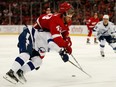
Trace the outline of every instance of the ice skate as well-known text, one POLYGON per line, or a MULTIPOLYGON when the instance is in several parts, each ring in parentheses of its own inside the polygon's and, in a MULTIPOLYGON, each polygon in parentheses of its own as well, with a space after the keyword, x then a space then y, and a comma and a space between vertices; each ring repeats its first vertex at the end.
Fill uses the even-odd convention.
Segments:
POLYGON ((95 37, 94 39, 94 44, 98 44, 97 40, 96 39, 95 37))
POLYGON ((105 57, 105 55, 103 51, 100 51, 102 57, 105 57))
POLYGON ((26 78, 25 78, 22 70, 20 68, 17 72, 18 77, 21 82, 23 83, 27 82, 26 78))
POLYGON ((3 78, 10 82, 14 84, 18 83, 19 81, 15 75, 14 76, 14 72, 11 68, 6 74, 7 75, 3 76, 3 78))
POLYGON ((85 43, 90 44, 90 39, 87 39, 87 42, 85 43))
POLYGON ((94 44, 98 44, 98 43, 95 39, 94 44))

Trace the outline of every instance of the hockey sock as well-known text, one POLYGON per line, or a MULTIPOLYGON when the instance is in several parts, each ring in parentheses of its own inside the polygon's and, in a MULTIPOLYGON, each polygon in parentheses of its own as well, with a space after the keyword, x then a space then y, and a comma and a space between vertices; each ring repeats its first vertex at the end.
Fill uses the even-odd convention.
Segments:
POLYGON ((42 59, 38 56, 34 56, 36 57, 31 58, 31 60, 21 67, 21 71, 22 69, 24 73, 26 73, 33 70, 41 65, 42 61, 42 59))
POLYGON ((16 73, 21 67, 22 65, 23 67, 24 63, 28 61, 30 57, 30 55, 26 53, 21 53, 15 60, 12 66, 12 70, 16 73))

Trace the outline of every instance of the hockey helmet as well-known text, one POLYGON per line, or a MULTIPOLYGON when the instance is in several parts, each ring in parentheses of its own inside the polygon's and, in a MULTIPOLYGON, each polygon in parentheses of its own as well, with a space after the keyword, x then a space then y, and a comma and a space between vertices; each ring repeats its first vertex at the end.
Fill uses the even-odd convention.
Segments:
POLYGON ((108 25, 109 17, 108 15, 104 15, 103 18, 103 23, 104 25, 108 25))
POLYGON ((74 14, 74 10, 71 4, 70 4, 66 2, 65 2, 61 4, 60 4, 59 8, 59 12, 63 14, 66 13, 67 15, 70 14, 74 14))
POLYGON ((103 18, 104 19, 108 19, 109 21, 109 16, 108 15, 104 15, 103 18))

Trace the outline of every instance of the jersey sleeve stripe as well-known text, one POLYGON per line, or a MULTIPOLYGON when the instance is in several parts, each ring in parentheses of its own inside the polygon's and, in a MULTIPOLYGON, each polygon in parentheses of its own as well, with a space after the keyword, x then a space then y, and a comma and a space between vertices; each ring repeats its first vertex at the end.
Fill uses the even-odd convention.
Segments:
POLYGON ((51 36, 53 37, 53 39, 58 37, 62 37, 61 36, 60 34, 55 34, 51 36))

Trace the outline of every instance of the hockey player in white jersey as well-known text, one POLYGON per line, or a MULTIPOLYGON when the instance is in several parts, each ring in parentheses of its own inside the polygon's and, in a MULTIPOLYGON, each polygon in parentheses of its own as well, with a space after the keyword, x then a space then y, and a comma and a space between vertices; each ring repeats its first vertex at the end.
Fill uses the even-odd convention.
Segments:
POLYGON ((98 39, 100 43, 100 52, 102 57, 105 57, 104 51, 105 43, 106 42, 111 46, 115 53, 116 53, 116 29, 115 25, 111 22, 109 20, 109 16, 108 15, 104 15, 103 18, 103 20, 97 23, 97 24, 94 29, 94 30, 96 33, 98 39))
POLYGON ((26 82, 26 77, 25 79, 24 74, 33 70, 37 70, 41 66, 43 57, 44 57, 46 52, 47 52, 49 48, 53 50, 54 50, 59 53, 61 57, 64 62, 67 62, 69 57, 68 56, 67 54, 64 54, 64 50, 61 48, 56 44, 52 41, 51 34, 48 32, 44 32, 46 33, 42 32, 42 34, 40 31, 38 34, 38 31, 32 28, 33 29, 30 29, 26 27, 25 26, 23 31, 19 36, 19 43, 18 41, 19 54, 16 58, 11 68, 6 74, 3 78, 14 84, 18 83, 18 82, 22 83, 22 84, 26 82), (41 39, 40 37, 43 36, 44 33, 45 37, 41 39), (34 36, 31 35, 35 34, 34 35, 34 36))

